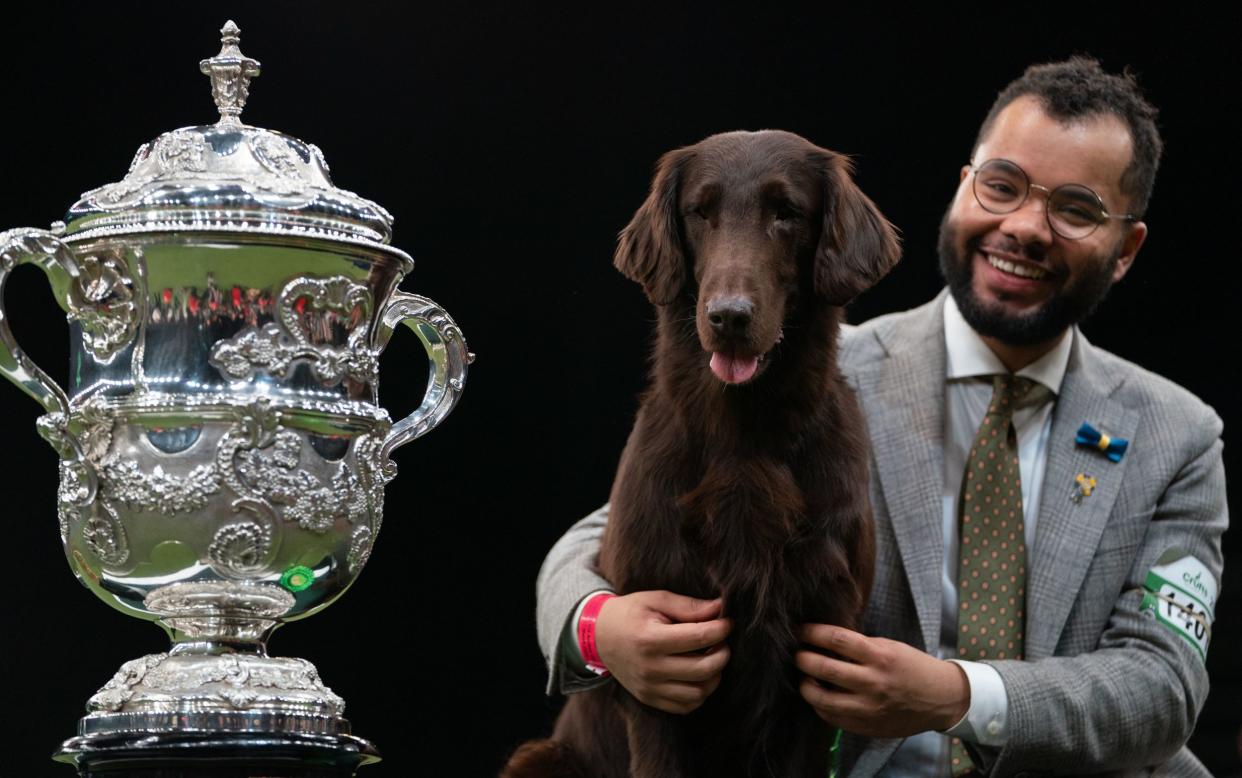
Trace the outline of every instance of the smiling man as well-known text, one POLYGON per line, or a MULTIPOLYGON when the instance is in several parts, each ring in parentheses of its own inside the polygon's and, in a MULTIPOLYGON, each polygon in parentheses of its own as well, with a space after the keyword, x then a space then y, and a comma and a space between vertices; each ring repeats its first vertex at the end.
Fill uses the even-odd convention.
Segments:
POLYGON ((1148 195, 1122 185, 1130 168, 1130 178, 1146 177, 1149 188, 1158 161, 1159 143, 1154 126, 1145 127, 1148 160, 1133 159, 1131 134, 1123 118, 1111 113, 1070 114, 1077 107, 1046 102, 1036 95, 1022 94, 992 113, 974 150, 974 163, 962 167, 959 189, 942 224, 939 249, 941 270, 964 317, 1008 367, 1017 370, 1051 350, 1072 325, 1087 317, 1112 285, 1126 275, 1148 231, 1137 215, 1109 213, 1104 203, 1127 204, 1139 199, 1144 209, 1148 195), (1032 181, 1032 173, 1040 180, 1064 182, 1050 188, 1032 181))
MULTIPOLYGON (((1088 343, 1076 326, 1130 270, 1148 231, 1143 219, 1162 149, 1151 107, 1130 77, 1106 74, 1094 60, 1079 58, 1031 68, 1002 92, 985 120, 942 225, 938 254, 949 291, 921 308, 871 321, 844 335, 839 358, 863 405, 873 446, 871 495, 876 522, 876 576, 862 634, 820 623, 803 626, 802 695, 826 721, 845 730, 841 766, 857 775, 941 775, 1140 771, 1161 765, 1173 775, 1208 775, 1185 747, 1209 688, 1204 664, 1223 562, 1220 541, 1227 524, 1219 418, 1190 393, 1088 343)), ((727 621, 718 602, 698 602, 667 592, 638 592, 600 602, 591 593, 609 587, 590 566, 606 518, 606 508, 577 524, 550 553, 539 579, 540 636, 553 678, 549 689, 570 692, 600 682, 603 668, 646 704, 674 713, 692 710, 711 693, 728 666, 727 621), (592 602, 594 673, 584 670, 576 635, 592 602)))

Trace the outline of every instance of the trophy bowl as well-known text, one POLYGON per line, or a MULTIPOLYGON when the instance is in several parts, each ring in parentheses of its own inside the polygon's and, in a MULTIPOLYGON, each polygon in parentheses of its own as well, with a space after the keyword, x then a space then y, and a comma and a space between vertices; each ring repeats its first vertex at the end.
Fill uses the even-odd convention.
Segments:
POLYGON ((0 290, 15 266, 30 263, 42 269, 69 321, 71 366, 67 391, 51 380, 18 348, 0 303, 0 372, 45 407, 37 429, 61 456, 57 516, 67 559, 77 579, 113 608, 162 625, 173 640, 170 651, 130 661, 90 700, 77 737, 65 743, 58 757, 68 762, 122 741, 132 751, 159 735, 276 734, 342 743, 371 760, 375 749, 350 734, 342 700, 321 683, 313 665, 302 659, 268 657, 265 642, 278 625, 315 613, 340 597, 365 565, 381 525, 385 484, 396 475, 391 452, 440 424, 459 399, 472 355, 452 318, 432 301, 396 289, 414 262, 390 244, 392 218, 381 206, 332 185, 321 151, 288 135, 242 124, 239 117, 259 63, 240 54, 236 24, 226 24, 220 54, 199 64, 212 81, 220 122, 172 131, 141 147, 123 181, 87 192, 51 230, 15 229, 0 234, 0 290), (399 324, 415 332, 429 356, 429 380, 419 408, 394 424, 378 403, 378 359, 399 324))

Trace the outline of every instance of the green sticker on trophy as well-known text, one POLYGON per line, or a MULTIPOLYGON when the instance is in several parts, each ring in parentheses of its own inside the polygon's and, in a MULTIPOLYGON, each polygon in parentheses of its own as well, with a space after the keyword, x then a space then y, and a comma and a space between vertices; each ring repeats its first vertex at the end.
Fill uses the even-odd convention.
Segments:
POLYGON ((1139 607, 1140 611, 1186 640, 1205 662, 1213 622, 1217 584, 1207 567, 1197 559, 1181 549, 1171 549, 1163 554, 1147 574, 1143 587, 1145 591, 1139 607))
POLYGON ((312 585, 314 581, 314 572, 308 567, 301 565, 295 565, 285 570, 282 574, 280 580, 280 585, 294 593, 303 591, 312 585))

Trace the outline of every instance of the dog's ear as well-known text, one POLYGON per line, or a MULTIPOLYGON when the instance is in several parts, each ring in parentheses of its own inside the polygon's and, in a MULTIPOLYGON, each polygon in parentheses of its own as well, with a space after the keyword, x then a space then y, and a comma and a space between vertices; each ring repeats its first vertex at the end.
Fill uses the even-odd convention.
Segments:
POLYGON ((823 227, 814 260, 813 279, 816 294, 832 305, 845 305, 885 276, 901 257, 901 250, 895 227, 887 221, 874 204, 857 186, 852 179, 852 165, 846 157, 819 149, 815 155, 825 182, 823 204, 823 227))
POLYGON ((686 275, 685 256, 679 228, 678 199, 682 170, 694 154, 690 149, 679 149, 664 154, 658 162, 649 194, 628 225, 621 231, 613 265, 628 278, 640 284, 653 304, 665 305, 674 301, 683 289, 686 275))

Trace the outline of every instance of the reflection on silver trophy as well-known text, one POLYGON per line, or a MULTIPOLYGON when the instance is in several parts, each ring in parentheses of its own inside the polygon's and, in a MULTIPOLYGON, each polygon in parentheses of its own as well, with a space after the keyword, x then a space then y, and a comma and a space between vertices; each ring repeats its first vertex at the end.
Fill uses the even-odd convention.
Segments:
POLYGON ((161 624, 173 638, 171 651, 130 661, 91 699, 78 736, 61 747, 64 760, 118 735, 172 732, 278 732, 351 741, 364 753, 375 753, 365 741, 351 737, 340 700, 305 659, 267 657, 264 644, 276 627, 327 607, 346 590, 365 564, 380 528, 385 484, 396 475, 390 453, 441 423, 458 400, 472 356, 452 318, 433 302, 395 288, 414 263, 390 244, 392 217, 375 203, 333 186, 320 149, 283 134, 244 125, 239 117, 260 64, 238 50, 238 27, 228 23, 219 56, 203 61, 221 118, 215 125, 175 129, 140 148, 124 180, 87 192, 51 230, 15 229, 0 234, 0 289, 14 267, 27 262, 42 268, 70 322, 71 366, 67 392, 47 377, 19 348, 0 309, 0 371, 47 409, 37 428, 61 456, 57 516, 69 563, 81 582, 114 608, 161 624), (424 344, 431 365, 426 394, 416 412, 394 424, 377 402, 378 359, 398 324, 406 324, 424 344))

